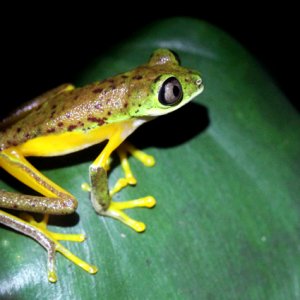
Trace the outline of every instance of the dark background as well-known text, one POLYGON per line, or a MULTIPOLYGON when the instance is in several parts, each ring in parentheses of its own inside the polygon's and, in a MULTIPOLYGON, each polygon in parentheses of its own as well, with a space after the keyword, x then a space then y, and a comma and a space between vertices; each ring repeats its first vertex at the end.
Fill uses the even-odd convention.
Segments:
POLYGON ((120 16, 115 14, 117 8, 122 14, 122 9, 117 6, 103 9, 84 4, 76 9, 76 13, 56 7, 39 7, 38 11, 20 7, 12 8, 8 11, 2 10, 2 15, 8 18, 1 21, 1 61, 2 88, 0 117, 2 117, 19 103, 28 100, 49 89, 65 82, 72 82, 84 67, 97 56, 119 43, 133 35, 148 24, 167 17, 178 16, 186 16, 205 20, 219 27, 230 34, 248 49, 263 65, 272 76, 293 105, 299 110, 296 88, 298 84, 298 52, 295 45, 299 37, 296 27, 298 22, 294 16, 297 10, 286 3, 277 6, 274 4, 264 10, 252 1, 250 5, 245 4, 232 8, 217 6, 213 9, 197 9, 192 13, 167 13, 160 16, 148 15, 143 11, 137 12, 130 15, 124 13, 120 16))

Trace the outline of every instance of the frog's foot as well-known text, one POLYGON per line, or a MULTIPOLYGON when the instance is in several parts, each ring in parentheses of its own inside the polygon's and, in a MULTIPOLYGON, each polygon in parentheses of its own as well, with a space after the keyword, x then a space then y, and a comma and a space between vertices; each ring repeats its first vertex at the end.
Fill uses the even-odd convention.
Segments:
POLYGON ((63 234, 54 232, 47 230, 48 216, 46 214, 41 222, 36 222, 33 217, 25 213, 22 213, 21 218, 14 217, 18 222, 19 226, 13 227, 15 229, 24 233, 25 234, 30 236, 42 245, 48 252, 48 278, 50 282, 57 282, 57 277, 55 269, 55 252, 59 252, 71 261, 86 271, 91 274, 95 274, 98 270, 95 266, 91 265, 77 257, 61 244, 57 241, 64 240, 77 242, 81 242, 85 240, 85 236, 82 234, 63 234), (20 226, 24 228, 23 230, 20 230, 20 226))
POLYGON ((140 232, 144 231, 146 227, 144 223, 131 219, 123 210, 131 208, 140 207, 144 207, 151 208, 156 204, 156 200, 151 196, 146 197, 124 202, 116 202, 112 201, 111 193, 108 188, 108 180, 107 173, 103 167, 99 166, 95 166, 92 164, 89 169, 90 180, 92 189, 88 187, 91 192, 91 201, 93 206, 97 213, 104 216, 108 216, 119 220, 135 230, 135 231, 140 232))
POLYGON ((102 215, 111 217, 116 219, 122 222, 133 229, 138 232, 142 232, 146 230, 146 225, 142 222, 137 221, 131 218, 125 213, 124 214, 123 210, 132 208, 141 207, 151 208, 155 206, 156 202, 155 198, 151 196, 141 198, 137 199, 123 202, 118 202, 112 201, 107 209, 100 212, 98 212, 102 215))
POLYGON ((128 142, 124 142, 117 150, 125 177, 124 178, 120 178, 110 192, 111 197, 112 196, 128 185, 134 185, 138 182, 137 181, 132 172, 128 161, 128 153, 130 154, 142 163, 147 167, 151 167, 155 165, 155 161, 154 157, 136 148, 131 144, 128 142))
MULTIPOLYGON (((124 174, 124 177, 120 178, 113 187, 110 191, 110 196, 114 195, 124 188, 129 185, 136 185, 137 181, 132 172, 128 161, 128 153, 130 154, 142 163, 147 167, 151 167, 155 165, 155 161, 154 157, 138 149, 128 142, 124 142, 117 150, 117 153, 119 157, 124 174)), ((82 191, 91 192, 91 187, 88 183, 84 182, 81 186, 82 191)), ((105 163, 103 168, 106 172, 110 169, 111 159, 110 157, 105 163)))
POLYGON ((86 238, 84 234, 63 234, 50 231, 47 229, 48 219, 49 221, 49 216, 48 214, 44 215, 42 220, 38 223, 30 214, 26 213, 22 212, 24 213, 20 213, 20 217, 27 222, 32 225, 38 228, 42 231, 53 237, 53 239, 57 240, 61 240, 77 242, 83 242, 86 238))

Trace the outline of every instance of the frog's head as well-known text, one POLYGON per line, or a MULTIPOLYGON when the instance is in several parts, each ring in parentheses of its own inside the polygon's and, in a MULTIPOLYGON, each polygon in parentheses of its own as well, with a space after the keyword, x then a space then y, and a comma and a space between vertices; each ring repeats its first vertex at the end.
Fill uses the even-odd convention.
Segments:
POLYGON ((181 66, 178 58, 174 53, 167 49, 157 49, 152 55, 148 63, 130 72, 130 77, 129 92, 130 96, 129 107, 129 112, 132 117, 154 117, 172 112, 186 104, 203 91, 203 87, 202 80, 198 72, 181 66))

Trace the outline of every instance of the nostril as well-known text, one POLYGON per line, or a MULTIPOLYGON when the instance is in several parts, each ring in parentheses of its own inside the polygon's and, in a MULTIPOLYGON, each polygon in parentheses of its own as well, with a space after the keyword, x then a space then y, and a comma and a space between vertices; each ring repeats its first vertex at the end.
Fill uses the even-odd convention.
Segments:
POLYGON ((197 79, 196 81, 196 85, 200 86, 202 82, 202 80, 201 79, 197 79))

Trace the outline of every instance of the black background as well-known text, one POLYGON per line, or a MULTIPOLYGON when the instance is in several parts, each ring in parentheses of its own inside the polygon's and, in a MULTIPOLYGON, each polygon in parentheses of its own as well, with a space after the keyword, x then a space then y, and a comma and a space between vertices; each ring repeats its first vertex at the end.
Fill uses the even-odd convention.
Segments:
MULTIPOLYGON (((287 3, 273 4, 262 9, 261 4, 252 2, 230 7, 226 6, 221 7, 216 4, 213 8, 207 9, 200 6, 194 9, 190 7, 188 14, 183 11, 176 13, 170 12, 158 15, 147 14, 146 10, 160 11, 153 3, 150 9, 148 3, 144 3, 139 7, 135 7, 137 11, 130 13, 124 11, 116 4, 108 8, 98 7, 88 3, 83 3, 71 10, 52 5, 32 8, 17 6, 2 10, 1 31, 1 72, 2 82, 1 109, 0 113, 2 117, 18 103, 28 100, 49 89, 65 82, 72 82, 80 71, 94 58, 133 35, 145 26, 161 19, 174 16, 186 16, 208 21, 226 31, 247 48, 264 66, 274 79, 293 105, 299 110, 297 91, 299 73, 298 60, 298 52, 296 45, 299 35, 297 28, 298 24, 296 13, 296 8, 291 6, 287 3)), ((170 2, 170 8, 177 5, 170 2)))

